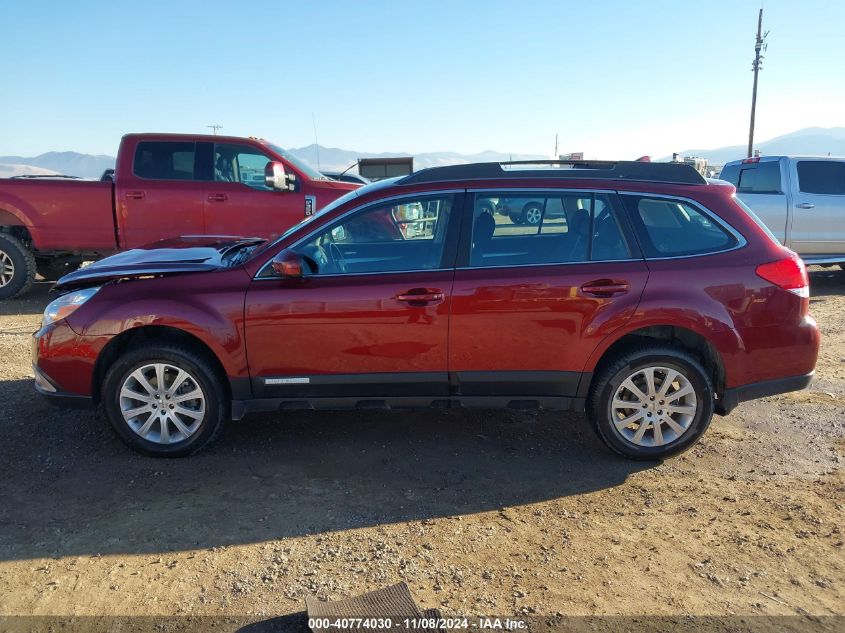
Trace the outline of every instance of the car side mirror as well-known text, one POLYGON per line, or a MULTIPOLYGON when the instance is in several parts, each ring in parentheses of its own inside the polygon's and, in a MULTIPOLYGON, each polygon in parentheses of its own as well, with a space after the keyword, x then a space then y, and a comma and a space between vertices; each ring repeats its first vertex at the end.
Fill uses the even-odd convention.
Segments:
POLYGON ((269 161, 265 167, 265 185, 269 188, 279 191, 294 191, 295 187, 295 175, 291 173, 287 173, 283 163, 279 161, 269 161))
POLYGON ((274 271, 282 278, 303 278, 306 265, 302 256, 290 250, 286 249, 276 255, 273 259, 271 264, 274 271))

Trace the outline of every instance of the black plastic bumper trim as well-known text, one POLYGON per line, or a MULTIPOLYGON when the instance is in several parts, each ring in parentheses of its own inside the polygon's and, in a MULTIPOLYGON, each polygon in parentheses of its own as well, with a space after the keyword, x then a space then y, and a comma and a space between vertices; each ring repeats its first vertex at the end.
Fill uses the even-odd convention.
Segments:
POLYGON ((725 390, 716 404, 715 411, 721 415, 727 415, 742 402, 804 389, 809 385, 814 375, 814 371, 807 374, 753 383, 730 389, 725 390))

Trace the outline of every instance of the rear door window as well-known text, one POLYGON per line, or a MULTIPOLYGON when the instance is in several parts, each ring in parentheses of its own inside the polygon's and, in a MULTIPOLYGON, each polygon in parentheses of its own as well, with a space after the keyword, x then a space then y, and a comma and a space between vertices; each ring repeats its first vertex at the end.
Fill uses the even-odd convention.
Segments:
POLYGON ((767 194, 778 193, 782 192, 781 183, 780 165, 778 161, 765 161, 756 163, 740 164, 731 169, 726 168, 721 176, 736 186, 738 193, 750 193, 767 194))
POLYGON ((718 252, 732 248, 738 244, 738 240, 704 211, 691 204, 681 200, 623 195, 624 200, 634 221, 645 255, 651 258, 688 256, 718 252))
POLYGON ((134 174, 139 178, 159 180, 198 180, 195 175, 196 144, 192 142, 173 142, 169 141, 161 142, 157 141, 153 142, 143 141, 138 143, 135 153, 133 167, 134 174))
POLYGON ((584 192, 561 193, 490 192, 475 194, 473 220, 469 259, 472 266, 485 267, 489 266, 536 265, 622 260, 631 258, 631 251, 619 224, 619 219, 607 195, 584 192))
POLYGON ((802 193, 831 195, 845 195, 845 162, 802 160, 797 163, 799 188, 802 193))

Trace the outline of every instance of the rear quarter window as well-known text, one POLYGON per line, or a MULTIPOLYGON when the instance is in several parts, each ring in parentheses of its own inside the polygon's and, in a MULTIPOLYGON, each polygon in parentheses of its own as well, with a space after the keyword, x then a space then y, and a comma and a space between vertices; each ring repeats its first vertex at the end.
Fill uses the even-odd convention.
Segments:
POLYGON ((644 252, 647 258, 675 257, 699 255, 723 251, 735 247, 739 241, 707 213, 696 206, 681 200, 623 195, 644 252))

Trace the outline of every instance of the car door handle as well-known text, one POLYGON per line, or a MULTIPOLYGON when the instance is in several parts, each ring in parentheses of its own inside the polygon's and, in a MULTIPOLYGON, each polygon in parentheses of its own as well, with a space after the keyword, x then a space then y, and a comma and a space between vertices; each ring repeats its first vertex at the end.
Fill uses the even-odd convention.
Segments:
POLYGON ((794 207, 801 209, 810 209, 814 208, 815 205, 811 203, 803 202, 805 203, 797 203, 794 207))
POLYGON ((414 288, 395 296, 396 300, 400 302, 407 303, 412 306, 419 307, 431 304, 442 302, 445 298, 443 291, 438 289, 420 288, 414 288))
POLYGON ((225 202, 228 198, 227 194, 223 193, 212 193, 208 195, 208 201, 213 202, 225 202))
POLYGON ((619 281, 607 279, 601 279, 585 283, 580 288, 581 294, 599 297, 610 297, 616 295, 627 293, 628 289, 628 284, 624 281, 619 281))
POLYGON ((145 198, 145 191, 128 191, 125 195, 125 199, 137 200, 141 200, 145 198))

